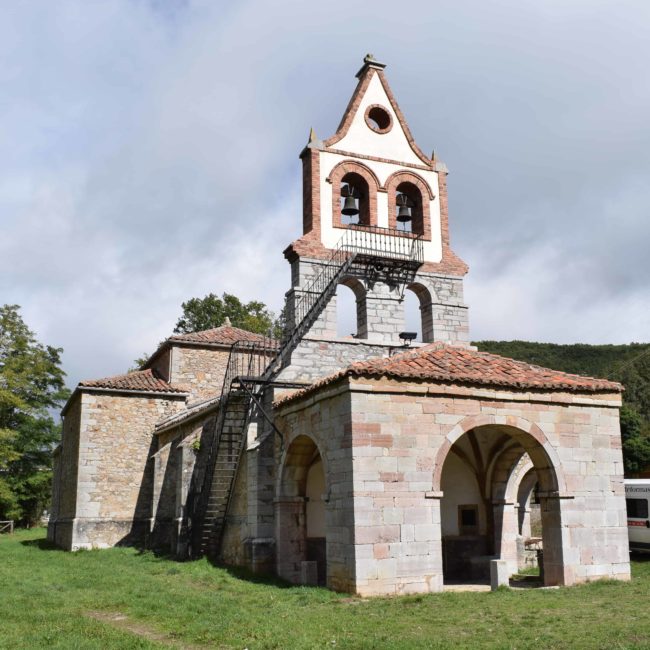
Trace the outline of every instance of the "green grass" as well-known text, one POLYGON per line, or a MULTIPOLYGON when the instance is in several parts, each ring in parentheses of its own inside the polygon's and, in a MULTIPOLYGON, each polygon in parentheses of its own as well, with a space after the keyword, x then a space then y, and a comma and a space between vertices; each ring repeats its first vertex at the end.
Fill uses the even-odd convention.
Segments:
POLYGON ((503 590, 493 593, 453 593, 361 600, 315 588, 289 587, 278 582, 248 580, 204 562, 179 563, 130 549, 68 553, 50 548, 44 541, 43 529, 0 537, 0 648, 197 648, 408 648, 624 648, 650 647, 650 562, 635 562, 633 583, 598 582, 578 587, 553 590, 503 590))

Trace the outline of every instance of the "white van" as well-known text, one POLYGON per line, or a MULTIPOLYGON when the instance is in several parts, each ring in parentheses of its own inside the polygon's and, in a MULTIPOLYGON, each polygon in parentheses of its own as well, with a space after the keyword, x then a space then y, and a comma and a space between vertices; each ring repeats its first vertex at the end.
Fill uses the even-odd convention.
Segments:
POLYGON ((630 551, 643 551, 650 552, 650 518, 649 514, 650 496, 650 479, 625 479, 625 490, 627 513, 627 522, 629 538, 630 551))

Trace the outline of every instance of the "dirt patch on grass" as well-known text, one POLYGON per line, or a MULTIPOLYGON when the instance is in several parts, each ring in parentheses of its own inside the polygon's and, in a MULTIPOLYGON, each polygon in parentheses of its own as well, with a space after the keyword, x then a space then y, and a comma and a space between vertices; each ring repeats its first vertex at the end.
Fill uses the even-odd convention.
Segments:
POLYGON ((88 611, 83 614, 89 618, 99 621, 149 640, 182 650, 197 650, 206 646, 198 646, 184 643, 163 633, 157 632, 143 623, 131 620, 127 615, 117 612, 95 611, 88 611))

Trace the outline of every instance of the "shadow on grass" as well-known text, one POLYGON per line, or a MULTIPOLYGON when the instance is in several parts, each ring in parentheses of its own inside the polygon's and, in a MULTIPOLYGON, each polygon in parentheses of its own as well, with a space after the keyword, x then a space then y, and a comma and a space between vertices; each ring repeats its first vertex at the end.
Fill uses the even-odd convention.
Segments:
POLYGON ((37 548, 44 551, 54 551, 62 553, 66 552, 65 550, 59 547, 52 542, 43 537, 38 539, 19 541, 22 546, 37 548))
POLYGON ((643 563, 650 562, 650 552, 634 551, 630 551, 630 559, 635 562, 643 563))
MULTIPOLYGON (((256 584, 272 586, 284 589, 295 588, 301 586, 290 583, 280 577, 267 573, 256 573, 244 567, 230 566, 206 556, 207 562, 213 567, 223 570, 234 578, 256 584)), ((179 564, 184 564, 203 560, 203 558, 191 559, 180 559, 172 553, 167 550, 159 548, 151 548, 124 544, 124 546, 130 546, 135 548, 137 555, 145 555, 154 556, 157 560, 173 562, 179 564)))
POLYGON ((282 589, 292 589, 300 586, 288 582, 276 576, 269 574, 255 573, 243 567, 239 567, 227 566, 210 560, 210 564, 225 571, 234 578, 255 584, 271 586, 282 589))

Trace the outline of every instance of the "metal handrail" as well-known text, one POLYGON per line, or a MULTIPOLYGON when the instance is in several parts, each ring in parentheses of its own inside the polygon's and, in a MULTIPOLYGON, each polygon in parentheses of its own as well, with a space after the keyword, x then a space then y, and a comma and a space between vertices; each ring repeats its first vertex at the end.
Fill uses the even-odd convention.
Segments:
MULTIPOLYGON (((222 387, 220 405, 206 462, 206 472, 200 494, 194 497, 190 514, 194 526, 197 517, 207 504, 212 478, 210 470, 215 460, 224 423, 229 399, 234 386, 238 382, 243 385, 247 378, 258 378, 269 381, 276 375, 284 357, 299 342, 301 330, 306 322, 314 318, 328 292, 332 292, 334 281, 338 282, 340 273, 345 273, 357 257, 371 257, 422 264, 423 260, 422 235, 376 226, 350 225, 341 237, 331 255, 324 263, 320 272, 302 288, 294 306, 292 328, 284 336, 282 342, 265 337, 255 341, 237 341, 232 345, 222 387)), ((257 404, 255 397, 263 389, 263 385, 252 391, 247 389, 252 400, 257 404)), ((244 437, 240 453, 243 449, 244 437)))

